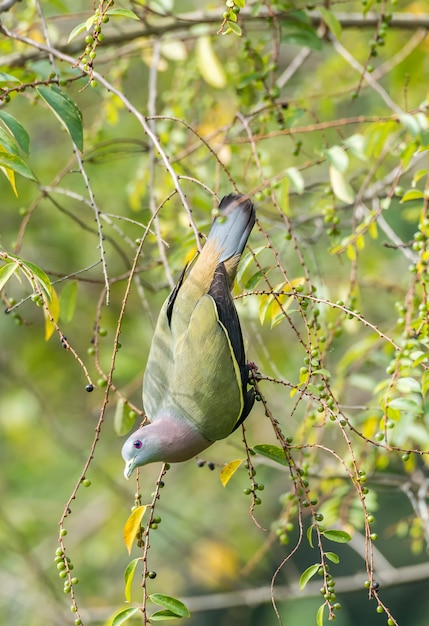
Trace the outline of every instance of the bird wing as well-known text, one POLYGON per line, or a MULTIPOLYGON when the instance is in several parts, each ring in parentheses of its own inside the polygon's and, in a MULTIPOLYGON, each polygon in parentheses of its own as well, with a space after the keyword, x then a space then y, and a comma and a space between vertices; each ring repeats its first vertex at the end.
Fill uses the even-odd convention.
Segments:
POLYGON ((240 369, 226 327, 219 318, 216 302, 211 295, 207 294, 200 298, 195 307, 186 330, 174 343, 174 361, 173 374, 170 384, 171 400, 174 404, 174 412, 178 417, 186 419, 193 424, 204 437, 212 441, 228 436, 235 427, 243 412, 244 402, 240 369))
POLYGON ((255 394, 254 388, 247 390, 247 386, 249 383, 249 368, 245 358, 245 350, 239 318, 229 287, 228 271, 225 267, 224 263, 220 263, 216 269, 213 280, 208 293, 212 296, 216 304, 219 320, 224 326, 232 348, 240 371, 241 379, 242 391, 244 398, 244 406, 239 420, 235 425, 234 430, 241 424, 250 412, 254 404, 255 394))
POLYGON ((153 421, 166 402, 173 368, 173 349, 171 333, 169 322, 168 310, 170 302, 170 297, 164 303, 160 312, 155 329, 146 366, 143 382, 143 399, 145 412, 151 422, 153 421))

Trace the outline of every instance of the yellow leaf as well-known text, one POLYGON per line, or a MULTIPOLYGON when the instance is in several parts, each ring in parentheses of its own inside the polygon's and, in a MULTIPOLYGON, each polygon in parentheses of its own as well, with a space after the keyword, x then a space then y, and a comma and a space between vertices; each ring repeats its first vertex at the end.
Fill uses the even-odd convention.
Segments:
POLYGON ((356 258, 356 250, 354 245, 352 244, 350 244, 347 248, 346 250, 348 258, 352 261, 354 261, 356 258))
POLYGON ((55 324, 53 323, 58 321, 60 312, 60 308, 59 299, 55 290, 51 285, 51 298, 49 302, 46 298, 45 303, 47 306, 48 312, 44 306, 45 322, 45 340, 48 341, 52 335, 55 329, 55 324))
POLYGON ((378 234, 377 223, 374 221, 372 221, 369 226, 369 227, 368 231, 370 236, 372 239, 376 239, 378 238, 378 234))
POLYGON ((196 53, 197 65, 201 75, 205 82, 211 86, 220 89, 225 88, 227 84, 227 79, 225 73, 221 64, 213 49, 210 37, 206 36, 203 36, 198 38, 196 46, 196 53))
POLYGON ((4 167, 0 167, 0 169, 5 175, 9 182, 16 197, 18 196, 18 193, 16 188, 15 175, 14 171, 12 169, 4 167))
POLYGON ((126 521, 123 535, 125 544, 129 553, 131 553, 132 546, 140 527, 142 519, 146 510, 146 505, 141 505, 134 510, 126 521))
POLYGON ((220 474, 220 478, 223 486, 225 487, 237 470, 241 465, 245 459, 238 459, 233 461, 232 461, 225 465, 222 469, 220 474))
POLYGON ((365 245, 365 241, 363 236, 361 235, 359 235, 356 239, 356 246, 358 250, 359 250, 363 249, 365 245))

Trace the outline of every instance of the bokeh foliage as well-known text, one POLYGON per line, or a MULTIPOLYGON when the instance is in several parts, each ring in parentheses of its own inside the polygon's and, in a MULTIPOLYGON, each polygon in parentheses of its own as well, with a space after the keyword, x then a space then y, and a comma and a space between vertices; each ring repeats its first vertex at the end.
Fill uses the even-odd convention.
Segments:
POLYGON ((426 409, 429 384, 428 217, 427 12, 426 3, 389 0, 306 4, 299 1, 202 3, 164 0, 94 3, 39 0, 24 3, 0 2, 0 262, 1 297, 6 314, 0 317, 0 447, 2 462, 0 525, 0 610, 6 624, 106 624, 128 607, 114 623, 138 624, 158 610, 158 617, 185 618, 189 607, 191 624, 322 624, 335 617, 341 626, 354 626, 366 620, 411 626, 427 624, 429 604, 419 581, 428 579, 427 454, 429 443, 426 409), (240 266, 235 293, 250 360, 256 363, 259 400, 241 432, 209 449, 205 458, 170 468, 151 466, 142 469, 135 486, 123 481, 120 451, 123 436, 142 419, 141 382, 156 315, 186 261, 192 259, 208 230, 218 199, 233 190, 251 194, 259 218, 240 266))

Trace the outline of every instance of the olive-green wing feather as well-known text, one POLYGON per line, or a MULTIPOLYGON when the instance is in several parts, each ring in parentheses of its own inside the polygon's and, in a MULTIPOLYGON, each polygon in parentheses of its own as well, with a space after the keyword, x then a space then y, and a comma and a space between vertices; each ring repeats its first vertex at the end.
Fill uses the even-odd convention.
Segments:
POLYGON ((244 404, 240 369, 225 327, 220 320, 214 299, 209 295, 205 295, 198 302, 190 319, 187 331, 180 336, 175 343, 173 376, 170 382, 171 397, 178 415, 183 415, 192 422, 203 436, 212 441, 226 437, 231 433, 242 415, 244 404))

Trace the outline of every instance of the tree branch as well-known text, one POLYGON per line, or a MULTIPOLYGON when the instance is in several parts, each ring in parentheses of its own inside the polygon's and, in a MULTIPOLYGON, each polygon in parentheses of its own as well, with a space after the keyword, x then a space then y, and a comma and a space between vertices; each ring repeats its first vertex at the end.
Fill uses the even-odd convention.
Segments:
MULTIPOLYGON (((134 40, 149 38, 155 36, 164 36, 169 33, 186 32, 196 25, 219 25, 221 18, 221 12, 217 9, 208 13, 202 11, 179 14, 173 18, 166 16, 162 21, 158 18, 156 24, 151 24, 145 21, 136 29, 120 32, 116 29, 108 32, 102 48, 118 46, 134 40)), ((372 29, 378 24, 380 18, 377 13, 370 13, 364 17, 359 13, 335 13, 335 16, 343 29, 363 28, 372 29)), ((412 14, 395 14, 392 18, 388 29, 406 30, 429 29, 429 14, 416 15, 412 14)), ((248 25, 255 25, 270 18, 280 21, 292 20, 290 11, 284 11, 274 12, 262 7, 257 16, 251 15, 250 9, 243 9, 240 14, 240 20, 248 25)), ((14 53, 3 57, 1 65, 11 67, 22 67, 29 61, 38 60, 47 56, 47 52, 40 50, 26 53, 14 53)), ((85 46, 82 40, 75 40, 69 43, 56 42, 55 47, 57 51, 70 55, 80 54, 85 46)), ((313 26, 318 26, 322 19, 319 12, 315 11, 308 14, 313 26)), ((5 0, 5 3, 14 3, 20 0, 5 0)), ((212 34, 216 34, 214 28, 212 34)))

